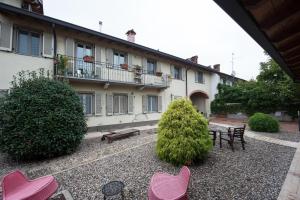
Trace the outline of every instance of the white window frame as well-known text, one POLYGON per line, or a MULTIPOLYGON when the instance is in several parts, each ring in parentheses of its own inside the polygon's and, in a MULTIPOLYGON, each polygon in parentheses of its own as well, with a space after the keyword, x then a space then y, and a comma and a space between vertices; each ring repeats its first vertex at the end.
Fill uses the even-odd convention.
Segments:
POLYGON ((128 103, 128 94, 119 93, 115 93, 114 95, 113 93, 113 103, 112 101, 113 109, 113 115, 127 115, 128 113, 129 108, 128 103), (126 112, 122 113, 124 112, 121 112, 120 108, 122 103, 121 104, 121 96, 126 98, 127 100, 127 104, 125 105, 124 101, 123 103, 126 107, 127 106, 126 112), (118 112, 115 112, 115 106, 114 108, 115 102, 115 98, 118 98, 118 112))
POLYGON ((197 75, 196 74, 197 80, 196 78, 196 83, 204 84, 204 73, 201 71, 196 71, 197 75), (202 74, 202 81, 199 80, 199 74, 202 74))
POLYGON ((157 113, 158 111, 158 96, 156 95, 147 95, 147 107, 148 113, 157 113), (153 109, 153 100, 155 97, 156 104, 156 108, 153 109), (150 107, 148 106, 150 105, 150 107), (150 104, 149 103, 150 101, 150 104))
POLYGON ((42 57, 43 37, 42 33, 38 31, 33 30, 25 28, 21 28, 17 27, 16 29, 15 27, 16 36, 15 41, 16 53, 19 54, 28 56, 37 57, 42 57), (31 40, 28 41, 28 48, 27 50, 28 52, 24 54, 24 53, 19 52, 19 32, 21 31, 29 33, 27 37, 30 37, 30 40, 32 36, 30 35, 34 34, 38 34, 39 36, 39 51, 38 55, 32 55, 31 46, 31 40))
POLYGON ((128 64, 128 54, 124 52, 115 50, 113 52, 113 67, 115 68, 119 68, 121 64, 128 64), (124 63, 120 63, 120 58, 121 56, 119 55, 123 55, 124 57, 124 63), (114 60, 115 54, 118 54, 118 63, 115 63, 115 58, 114 60))
POLYGON ((151 59, 147 59, 147 74, 154 75, 156 74, 157 68, 157 61, 151 59), (153 64, 154 68, 153 74, 152 72, 152 70, 150 74, 149 68, 149 64, 153 64))
POLYGON ((178 80, 182 80, 182 68, 178 66, 174 66, 174 71, 173 69, 174 74, 173 75, 174 79, 178 80), (175 74, 176 69, 178 69, 178 76, 180 77, 176 77, 175 74))
POLYGON ((83 107, 83 111, 85 116, 92 116, 93 114, 93 98, 94 94, 92 93, 78 93, 79 96, 83 95, 86 96, 91 96, 91 100, 90 107, 91 113, 86 113, 86 108, 84 102, 81 102, 81 103, 83 107))

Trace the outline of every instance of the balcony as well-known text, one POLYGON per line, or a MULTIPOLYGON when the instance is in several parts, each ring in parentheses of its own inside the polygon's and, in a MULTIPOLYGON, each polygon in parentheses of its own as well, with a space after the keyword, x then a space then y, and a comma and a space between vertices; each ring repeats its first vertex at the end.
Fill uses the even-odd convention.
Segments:
POLYGON ((59 55, 56 61, 57 70, 56 77, 63 77, 73 81, 85 82, 90 81, 94 82, 105 83, 106 86, 111 85, 124 85, 138 86, 141 88, 153 88, 164 89, 169 87, 171 80, 167 74, 156 74, 158 75, 148 74, 142 67, 137 65, 133 66, 130 66, 126 64, 122 65, 114 65, 109 63, 95 62, 92 58, 84 59, 80 59, 72 57, 63 56, 65 61, 62 60, 59 55))

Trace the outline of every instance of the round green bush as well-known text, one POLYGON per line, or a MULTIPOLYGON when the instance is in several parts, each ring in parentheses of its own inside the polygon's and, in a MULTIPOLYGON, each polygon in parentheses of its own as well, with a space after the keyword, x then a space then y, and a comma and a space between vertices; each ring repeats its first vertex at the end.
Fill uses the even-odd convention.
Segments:
POLYGON ((8 154, 17 159, 35 159, 48 158, 73 152, 80 143, 86 132, 87 128, 82 106, 79 98, 71 87, 66 83, 43 77, 38 77, 34 76, 25 80, 22 76, 18 83, 14 83, 10 93, 6 96, 4 101, 0 106, 0 151, 8 154))
POLYGON ((190 101, 182 98, 174 101, 170 104, 166 112, 162 116, 159 122, 158 129, 158 139, 156 147, 156 152, 159 158, 175 165, 182 165, 190 162, 202 160, 207 157, 207 155, 212 148, 212 140, 208 132, 208 128, 207 121, 202 115, 197 112, 190 101))
POLYGON ((269 115, 262 113, 256 113, 250 117, 248 123, 251 129, 251 130, 261 132, 278 132, 279 130, 279 125, 278 121, 269 115))

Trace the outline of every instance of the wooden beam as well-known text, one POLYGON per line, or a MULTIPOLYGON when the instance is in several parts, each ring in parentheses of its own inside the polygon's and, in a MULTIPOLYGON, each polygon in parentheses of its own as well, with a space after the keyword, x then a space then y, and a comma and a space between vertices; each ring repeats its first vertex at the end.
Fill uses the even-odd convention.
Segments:
POLYGON ((284 39, 284 40, 274 43, 277 48, 281 50, 279 51, 286 51, 286 50, 291 48, 297 44, 299 43, 300 45, 300 32, 299 32, 295 34, 290 36, 290 37, 284 39))

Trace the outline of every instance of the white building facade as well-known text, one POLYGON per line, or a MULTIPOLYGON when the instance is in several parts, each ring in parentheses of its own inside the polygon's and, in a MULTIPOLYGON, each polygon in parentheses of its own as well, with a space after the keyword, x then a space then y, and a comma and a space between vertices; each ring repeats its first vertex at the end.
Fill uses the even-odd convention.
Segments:
POLYGON ((5 93, 9 88, 13 75, 22 70, 36 70, 43 68, 50 71, 54 78, 65 78, 78 94, 82 103, 90 130, 102 130, 112 128, 155 123, 159 120, 162 114, 173 99, 184 97, 190 98, 197 110, 206 116, 210 116, 210 102, 214 99, 218 84, 224 76, 233 77, 219 72, 219 65, 214 69, 197 63, 197 56, 190 59, 183 59, 134 43, 135 32, 131 30, 127 32, 129 41, 117 38, 43 15, 42 1, 12 1, 0 0, 0 64, 1 68, 0 79, 0 92, 5 93), (61 56, 67 59, 64 71, 59 69, 61 56))

